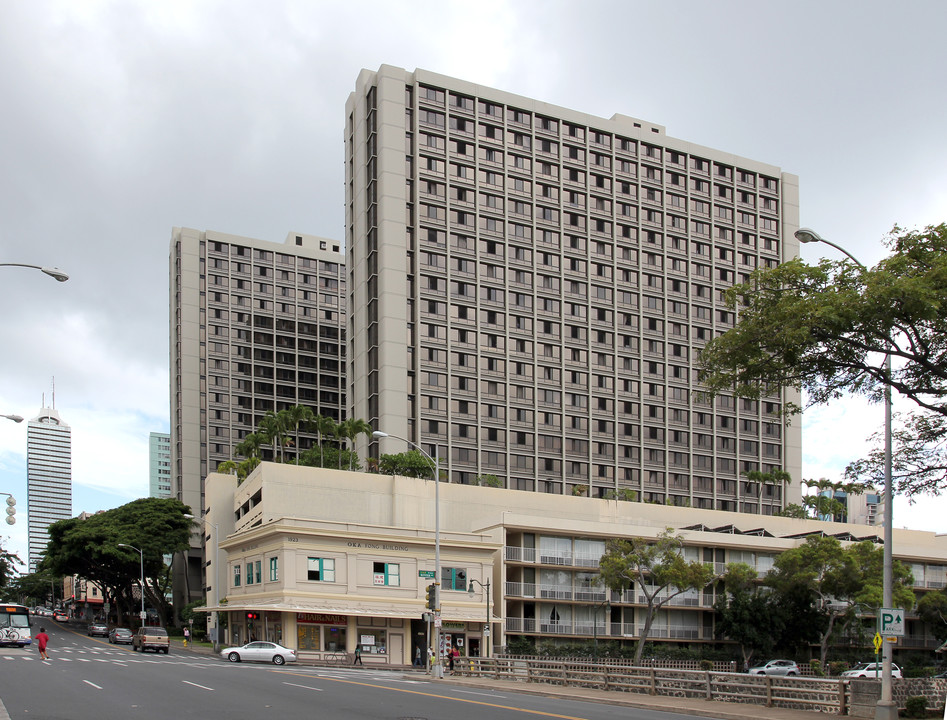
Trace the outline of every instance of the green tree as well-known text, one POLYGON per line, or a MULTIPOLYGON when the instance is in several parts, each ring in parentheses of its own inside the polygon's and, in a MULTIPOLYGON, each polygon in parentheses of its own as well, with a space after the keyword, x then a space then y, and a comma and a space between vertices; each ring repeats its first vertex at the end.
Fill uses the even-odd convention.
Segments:
POLYGON ((170 578, 163 557, 188 548, 192 522, 183 516, 191 510, 178 500, 169 498, 144 498, 84 519, 72 518, 52 524, 49 528, 50 538, 41 567, 58 575, 77 575, 98 584, 110 599, 122 600, 126 608, 132 607, 130 590, 133 585, 140 586, 140 559, 137 551, 119 546, 120 542, 143 550, 145 582, 142 590, 147 601, 155 608, 165 624, 172 620, 170 604, 167 600, 170 578))
POLYGON ((320 455, 318 467, 326 467, 324 452, 324 442, 327 437, 335 437, 337 433, 336 429, 337 424, 332 418, 318 414, 310 425, 310 428, 316 432, 320 455))
POLYGON ((290 441, 289 434, 289 419, 285 414, 281 415, 269 409, 259 421, 257 431, 263 442, 272 444, 274 461, 283 462, 283 451, 290 441))
MULTIPOLYGON (((817 611, 824 619, 819 641, 821 666, 826 667, 829 642, 835 632, 844 630, 854 619, 859 606, 876 610, 882 606, 883 551, 868 540, 845 547, 836 537, 810 536, 802 545, 783 552, 775 559, 774 566, 765 581, 779 593, 802 591, 809 594, 817 611)), ((914 606, 911 574, 903 564, 895 561, 893 595, 894 603, 909 610, 914 606)))
POLYGON ((411 450, 398 454, 382 454, 379 460, 379 472, 383 474, 420 478, 433 477, 434 469, 429 459, 417 450, 411 450))
POLYGON ((9 551, 0 544, 0 591, 10 583, 14 579, 16 571, 16 566, 24 564, 17 554, 9 551))
POLYGON ((947 639, 947 592, 942 589, 925 594, 917 604, 917 612, 919 616, 931 629, 937 639, 943 642, 947 639))
POLYGON ((279 411, 278 416, 281 422, 290 434, 294 435, 294 439, 289 439, 289 444, 294 445, 297 449, 297 453, 300 446, 299 439, 299 431, 300 427, 307 427, 312 423, 315 417, 313 410, 309 407, 301 405, 295 405, 279 411))
POLYGON ((724 592, 720 594, 714 605, 714 627, 716 636, 726 638, 739 644, 744 666, 749 666, 754 657, 770 655, 782 634, 783 620, 779 607, 773 602, 770 594, 762 592, 757 582, 757 571, 745 563, 730 563, 722 579, 724 592))
POLYGON ((371 437, 372 433, 372 428, 367 422, 361 419, 350 418, 343 421, 337 426, 336 431, 338 437, 352 443, 353 447, 349 449, 349 459, 350 465, 349 469, 352 470, 352 460, 354 453, 354 444, 359 434, 363 434, 371 437))
MULTIPOLYGON (((891 254, 869 270, 848 260, 834 261, 824 260, 812 267, 798 259, 752 274, 750 282, 729 289, 727 299, 731 306, 739 309, 740 319, 735 327, 709 343, 700 354, 701 380, 711 392, 733 392, 742 397, 758 398, 774 386, 797 386, 806 390, 812 404, 822 404, 849 392, 880 401, 888 387, 911 400, 921 409, 905 422, 906 434, 896 434, 895 461, 899 469, 899 487, 904 492, 939 491, 947 487, 947 474, 943 441, 947 426, 947 223, 915 231, 895 227, 885 241, 891 254), (882 358, 890 352, 894 368, 889 378, 882 358)), ((879 482, 880 453, 874 453, 866 461, 851 465, 847 478, 879 482)))
POLYGON ((498 488, 504 487, 503 481, 499 477, 494 474, 480 474, 477 478, 477 484, 480 486, 484 486, 498 488))
POLYGON ((606 552, 600 560, 600 574, 605 585, 611 590, 620 592, 635 587, 646 603, 644 622, 636 645, 634 663, 639 664, 654 621, 661 608, 676 596, 691 589, 702 589, 716 579, 712 567, 698 561, 687 562, 683 556, 683 539, 668 527, 653 540, 636 538, 628 539, 610 539, 606 545, 606 552))
POLYGON ((3 590, 3 596, 5 600, 30 605, 44 605, 50 597, 52 587, 61 580, 48 571, 37 571, 37 572, 16 576, 3 590))

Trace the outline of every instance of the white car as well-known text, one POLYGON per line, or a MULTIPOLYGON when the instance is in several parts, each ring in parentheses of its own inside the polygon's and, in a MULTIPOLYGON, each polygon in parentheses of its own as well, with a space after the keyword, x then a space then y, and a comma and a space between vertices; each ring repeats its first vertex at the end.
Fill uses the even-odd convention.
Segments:
MULTIPOLYGON (((851 669, 841 672, 839 677, 848 678, 880 678, 882 674, 882 669, 883 663, 865 662, 856 665, 851 669)), ((892 678, 903 678, 901 669, 892 662, 892 678)))
POLYGON ((763 665, 748 669, 748 674, 755 675, 784 676, 796 676, 800 675, 799 667, 795 661, 782 659, 776 659, 768 662, 763 665))
POLYGON ((243 646, 226 648, 221 651, 221 656, 235 663, 243 661, 271 662, 277 665, 282 665, 287 662, 296 662, 297 658, 295 650, 287 648, 275 643, 263 641, 253 641, 243 646))

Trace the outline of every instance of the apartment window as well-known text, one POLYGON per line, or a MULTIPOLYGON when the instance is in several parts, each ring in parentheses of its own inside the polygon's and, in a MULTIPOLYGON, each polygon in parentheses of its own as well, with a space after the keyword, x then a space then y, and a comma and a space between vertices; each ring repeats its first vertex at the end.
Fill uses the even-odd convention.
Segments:
POLYGON ((441 588, 444 590, 467 591, 467 573, 466 569, 458 568, 451 568, 445 567, 441 569, 441 588))
POLYGON ((335 582, 335 559, 309 557, 307 561, 308 565, 307 570, 307 579, 310 581, 335 582))
POLYGON ((400 586, 400 565, 396 563, 373 562, 373 585, 396 586, 400 586))
POLYGON ((269 560, 269 581, 278 581, 278 557, 271 557, 269 560))
POLYGON ((233 567, 234 576, 233 574, 233 583, 234 587, 239 587, 241 584, 241 567, 239 564, 235 564, 233 567))

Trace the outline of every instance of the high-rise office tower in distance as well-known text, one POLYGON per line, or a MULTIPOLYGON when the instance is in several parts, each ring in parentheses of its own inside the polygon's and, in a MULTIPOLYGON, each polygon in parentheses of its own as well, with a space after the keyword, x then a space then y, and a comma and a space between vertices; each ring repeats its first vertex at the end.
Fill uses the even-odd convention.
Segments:
MULTIPOLYGON (((734 326, 736 314, 724 301, 724 292, 759 268, 771 267, 797 255, 798 179, 773 166, 669 137, 662 126, 621 115, 605 119, 428 72, 383 66, 376 72, 362 71, 346 106, 346 263, 349 274, 348 391, 351 413, 380 430, 406 437, 443 458, 452 482, 475 483, 492 474, 510 489, 603 497, 768 514, 799 500, 801 459, 799 423, 787 423, 781 411, 798 396, 781 389, 758 402, 722 395, 712 399, 702 393, 697 377, 699 351, 710 339, 734 326), (794 482, 774 485, 747 482, 742 472, 788 470, 794 482)), ((400 451, 391 439, 369 453, 400 451)))
POLYGON ((172 497, 171 486, 171 468, 170 435, 166 433, 151 432, 149 436, 149 496, 165 498, 172 497))
POLYGON ((43 558, 48 542, 48 527, 55 522, 72 517, 71 466, 71 428, 63 422, 55 407, 43 407, 35 418, 29 420, 27 433, 28 553, 28 572, 35 572, 38 562, 43 558))
MULTIPOLYGON (((267 411, 275 412, 298 404, 337 421, 345 418, 344 362, 345 358, 345 269, 337 241, 291 232, 283 244, 206 231, 174 228, 170 246, 171 492, 198 516, 203 512, 203 479, 222 462, 234 458, 233 449, 249 433, 254 432, 267 411)), ((188 588, 193 599, 201 595, 201 556, 197 537, 189 558, 187 583, 178 570, 175 579, 176 606, 183 599, 179 594, 188 588)), ((286 453, 291 456, 312 446, 313 436, 304 434, 286 453)), ((273 457, 270 447, 261 448, 264 459, 273 457)))

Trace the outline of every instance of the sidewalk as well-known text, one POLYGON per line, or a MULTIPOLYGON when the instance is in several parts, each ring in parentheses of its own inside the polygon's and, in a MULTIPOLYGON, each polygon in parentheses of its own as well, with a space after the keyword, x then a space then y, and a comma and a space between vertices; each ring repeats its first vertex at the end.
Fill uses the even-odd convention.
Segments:
MULTIPOLYGON (((743 704, 678 697, 660 696, 546 684, 450 675, 439 681, 430 679, 437 684, 471 687, 506 692, 581 700, 631 708, 732 720, 759 720, 764 717, 768 720, 817 720, 820 713, 808 711, 769 707, 753 704, 743 704)), ((428 676, 411 666, 367 665, 363 668, 402 674, 406 677, 428 676)), ((182 639, 172 638, 172 649, 176 652, 188 652, 204 655, 213 655, 213 648, 189 643, 185 650, 182 639)), ((297 664, 318 667, 330 667, 311 663, 301 662, 297 664)))

